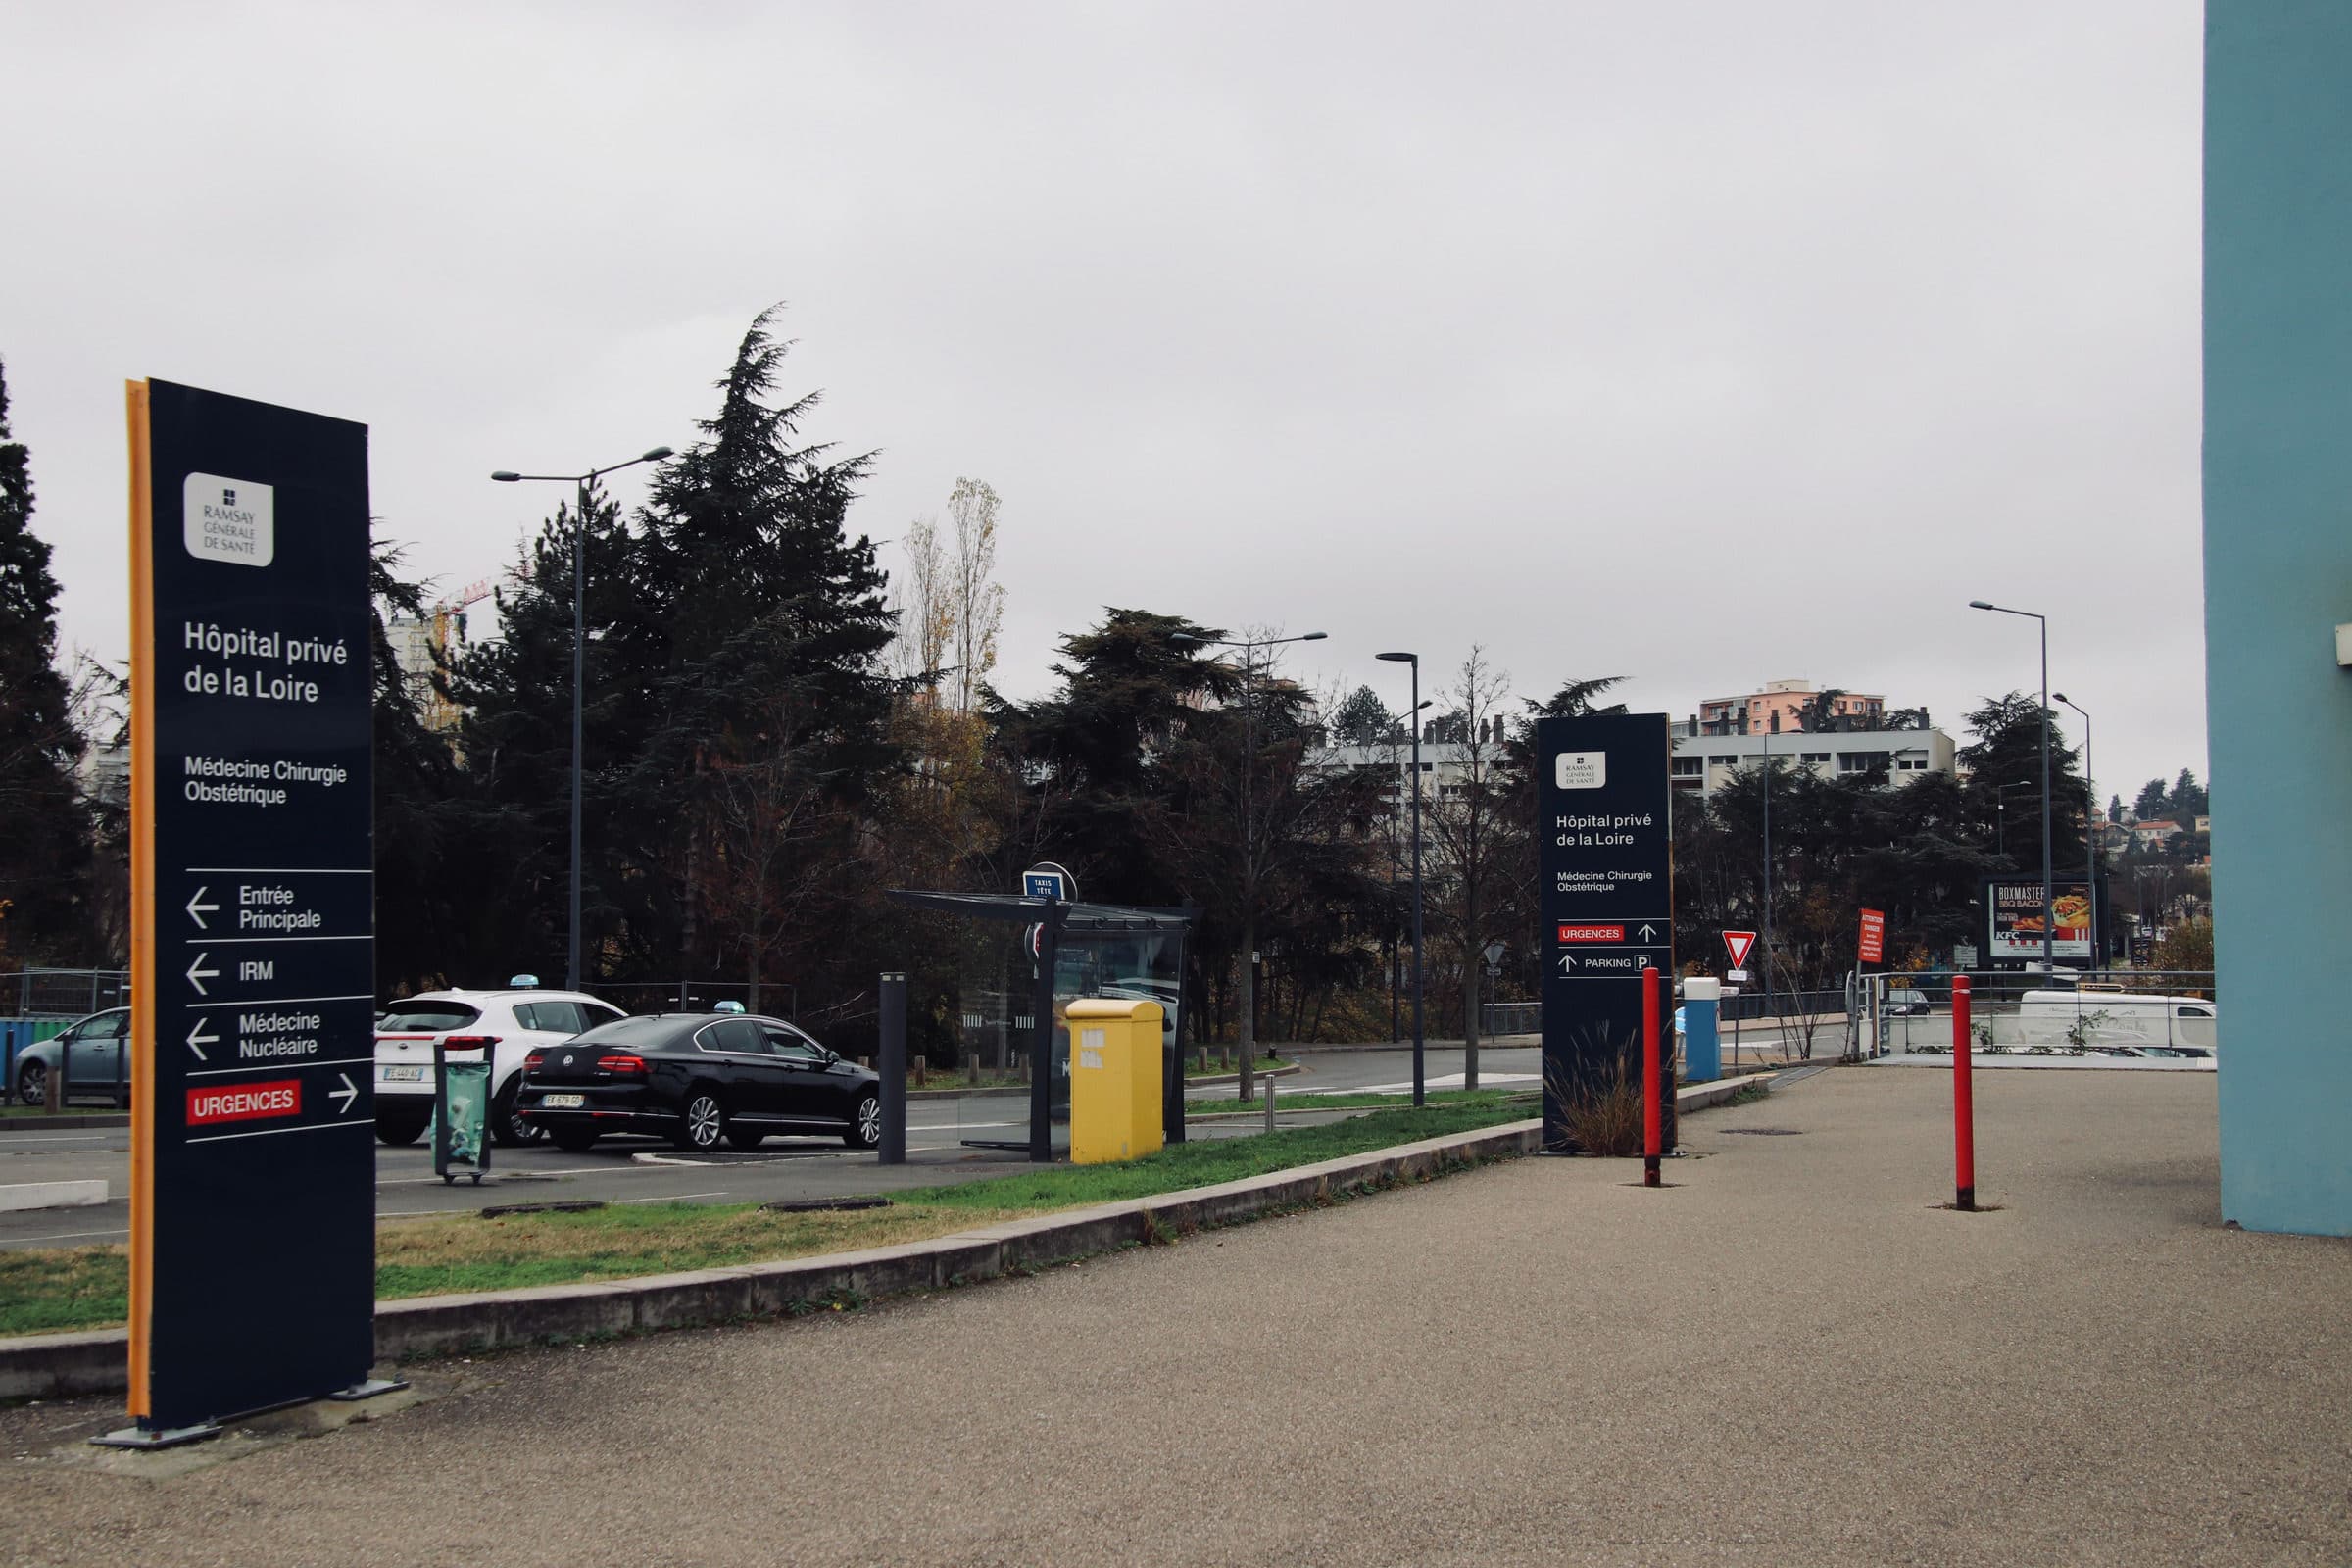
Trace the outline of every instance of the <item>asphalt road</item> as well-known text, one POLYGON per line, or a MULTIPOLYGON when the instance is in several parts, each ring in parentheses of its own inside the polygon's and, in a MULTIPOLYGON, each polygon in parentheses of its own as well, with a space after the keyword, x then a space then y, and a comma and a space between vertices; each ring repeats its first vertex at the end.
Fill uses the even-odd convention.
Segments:
POLYGON ((296 1414, 259 1419, 191 1459, 99 1454, 79 1440, 120 1421, 113 1399, 0 1410, 0 1492, 12 1563, 315 1563, 959 1564, 1872 1564, 2339 1565, 2351 1559, 2352 1251, 2342 1241, 2242 1234, 2221 1226, 2210 1077, 2091 1073, 1989 1075, 1977 1086, 1984 1214, 1949 1213, 1949 1095, 1934 1074, 1838 1067, 1756 1103, 1693 1116, 1667 1190, 1641 1189, 1626 1161, 1525 1159, 1341 1205, 860 1312, 417 1366, 424 1400, 301 1443, 285 1437, 296 1414))
MULTIPOLYGON (((542 1147, 494 1150, 489 1179, 446 1185, 433 1175, 428 1145, 376 1146, 377 1213, 383 1217, 476 1209, 495 1204, 561 1200, 746 1202, 856 1196, 1008 1173, 1027 1163, 1020 1153, 968 1148, 966 1140, 1001 1142, 1026 1139, 1026 1091, 956 1098, 910 1099, 907 1165, 883 1168, 872 1154, 849 1151, 834 1139, 773 1139, 758 1152, 685 1155, 650 1138, 613 1138, 579 1155, 542 1147)), ((108 1183, 110 1201, 102 1206, 0 1213, 0 1249, 111 1243, 127 1238, 128 1131, 124 1129, 10 1131, 0 1122, 0 1184, 101 1179, 108 1183)), ((1412 1076, 1410 1047, 1308 1048, 1296 1054, 1303 1071, 1274 1079, 1278 1098, 1306 1094, 1410 1091, 1412 1076)), ((1540 1086, 1540 1049, 1530 1043, 1483 1047, 1480 1083, 1487 1087, 1531 1090, 1540 1086)), ((1463 1054, 1457 1044, 1432 1044, 1425 1049, 1424 1082, 1431 1091, 1463 1087, 1463 1054)), ((1198 1122, 1195 1137, 1250 1136, 1263 1126, 1253 1117, 1198 1122)), ((1195 1100, 1236 1096, 1236 1085, 1199 1089, 1195 1100)), ((1279 1125, 1295 1125, 1308 1118, 1304 1112, 1280 1114, 1279 1125)))
MULTIPOLYGON (((429 1146, 376 1147, 377 1213, 385 1218, 513 1203, 561 1200, 746 1202, 852 1196, 1004 1174, 1027 1163, 1019 1153, 967 1148, 964 1140, 1025 1140, 1027 1102, 1023 1091, 964 1098, 910 1099, 907 1165, 883 1168, 872 1154, 847 1150, 837 1140, 774 1139, 757 1152, 685 1155, 653 1139, 613 1138, 579 1155, 544 1147, 493 1150, 491 1177, 478 1186, 466 1179, 446 1186, 432 1173, 429 1146)), ((0 1132, 0 1184, 103 1179, 111 1197, 104 1206, 0 1213, 0 1248, 92 1245, 126 1239, 129 1131, 121 1129, 0 1132)), ((1308 1052, 1300 1075, 1274 1080, 1280 1093, 1410 1088, 1410 1049, 1308 1052)), ((1535 1087, 1539 1051, 1525 1047, 1482 1052, 1482 1079, 1499 1087, 1535 1087)), ((1427 1083, 1435 1089, 1460 1086, 1461 1051, 1438 1047, 1426 1053, 1427 1083)), ((1249 1136, 1263 1125, 1251 1116, 1232 1121, 1204 1120, 1191 1130, 1196 1137, 1249 1136)), ((1202 1090, 1197 1099, 1235 1094, 1230 1088, 1202 1090)))

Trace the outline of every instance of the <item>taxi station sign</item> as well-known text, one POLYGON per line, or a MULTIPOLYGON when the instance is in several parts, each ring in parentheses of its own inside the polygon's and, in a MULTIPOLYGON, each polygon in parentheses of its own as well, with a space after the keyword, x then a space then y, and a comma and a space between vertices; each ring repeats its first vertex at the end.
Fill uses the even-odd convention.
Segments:
MULTIPOLYGON (((1561 1094, 1591 1093, 1622 1071, 1633 1084, 1642 1081, 1643 969, 1654 967, 1673 984, 1669 718, 1662 714, 1609 714, 1538 719, 1535 737, 1540 769, 1539 835, 1546 956, 1543 1009, 1544 1146, 1555 1150, 1570 1145, 1561 1094)), ((1667 1097, 1665 1148, 1673 1148, 1672 1099, 1667 1097)), ((1669 994, 1660 1016, 1672 1015, 1669 994)))
POLYGON ((144 1447, 210 1434, 226 1417, 311 1397, 373 1393, 373 1304, 371 633, 367 428, 359 424, 159 381, 130 383, 132 639, 132 1144, 128 1429, 98 1441, 144 1447))

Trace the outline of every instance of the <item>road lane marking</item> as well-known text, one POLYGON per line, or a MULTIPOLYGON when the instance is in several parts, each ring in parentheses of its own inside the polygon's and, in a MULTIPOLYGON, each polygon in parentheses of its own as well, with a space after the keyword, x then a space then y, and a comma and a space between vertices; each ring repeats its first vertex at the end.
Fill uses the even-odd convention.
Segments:
POLYGON ((615 1203, 641 1203, 680 1201, 696 1199, 720 1197, 727 1196, 726 1192, 722 1191, 613 1200, 609 1200, 615 1203))
MULTIPOLYGON (((627 1166, 601 1165, 592 1167, 574 1167, 552 1170, 517 1170, 512 1175, 536 1179, 551 1179, 564 1176, 603 1173, 617 1170, 628 1170, 627 1166)), ((407 1185, 428 1185, 442 1182, 442 1178, 434 1175, 415 1178, 378 1178, 374 1185, 379 1189, 407 1185)), ((493 1180, 510 1173, 494 1170, 489 1173, 493 1180)))

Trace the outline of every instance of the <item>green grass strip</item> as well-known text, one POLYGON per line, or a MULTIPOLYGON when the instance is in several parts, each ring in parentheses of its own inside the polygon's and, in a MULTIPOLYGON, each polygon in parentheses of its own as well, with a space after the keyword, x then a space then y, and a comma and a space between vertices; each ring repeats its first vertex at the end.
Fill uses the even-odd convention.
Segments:
MULTIPOLYGON (((1501 1093, 1482 1092, 1421 1108, 1387 1108, 1324 1125, 1239 1138, 1200 1139, 1119 1164, 1039 1167, 1004 1176, 893 1194, 889 1208, 782 1215, 755 1204, 627 1203, 584 1212, 513 1215, 490 1220, 470 1211, 378 1224, 378 1299, 613 1279, 818 1254, 941 1236, 1012 1217, 1203 1187, 1524 1118, 1530 1107, 1501 1093)), ((120 1325, 126 1313, 127 1256, 120 1247, 0 1250, 0 1336, 120 1325)))

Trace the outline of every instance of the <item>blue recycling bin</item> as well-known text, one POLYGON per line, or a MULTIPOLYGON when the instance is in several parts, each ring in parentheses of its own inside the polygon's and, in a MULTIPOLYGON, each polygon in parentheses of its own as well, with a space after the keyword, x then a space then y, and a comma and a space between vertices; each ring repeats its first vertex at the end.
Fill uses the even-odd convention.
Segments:
POLYGON ((1694 977, 1685 980, 1683 1009, 1685 1069, 1686 1080, 1691 1083, 1711 1082, 1722 1077, 1718 1025, 1722 984, 1711 977, 1694 977))

